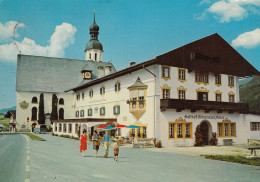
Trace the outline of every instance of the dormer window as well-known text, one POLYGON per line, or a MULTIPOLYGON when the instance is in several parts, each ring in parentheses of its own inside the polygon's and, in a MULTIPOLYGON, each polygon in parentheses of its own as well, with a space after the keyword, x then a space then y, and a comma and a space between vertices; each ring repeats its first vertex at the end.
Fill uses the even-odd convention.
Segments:
POLYGON ((82 71, 83 79, 92 79, 92 71, 90 70, 84 70, 82 71))

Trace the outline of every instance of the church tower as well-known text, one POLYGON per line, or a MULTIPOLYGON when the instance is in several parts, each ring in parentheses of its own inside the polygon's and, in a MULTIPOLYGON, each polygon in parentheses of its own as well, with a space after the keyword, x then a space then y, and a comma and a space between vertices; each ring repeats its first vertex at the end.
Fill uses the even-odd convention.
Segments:
POLYGON ((99 42, 98 37, 99 31, 99 27, 96 23, 95 20, 95 11, 94 14, 94 19, 92 24, 89 29, 90 31, 90 39, 87 44, 84 53, 85 51, 85 56, 87 61, 91 61, 102 62, 102 58, 103 48, 102 44, 99 42))

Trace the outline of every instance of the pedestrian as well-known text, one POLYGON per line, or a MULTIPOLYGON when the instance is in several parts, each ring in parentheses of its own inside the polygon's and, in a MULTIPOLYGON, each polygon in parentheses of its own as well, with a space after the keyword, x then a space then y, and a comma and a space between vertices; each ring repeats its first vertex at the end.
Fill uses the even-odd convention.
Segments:
POLYGON ((93 135, 92 138, 93 144, 93 148, 95 151, 95 156, 97 159, 97 155, 99 148, 100 142, 100 138, 96 130, 95 130, 93 135))
POLYGON ((117 161, 118 161, 119 147, 119 145, 118 142, 114 148, 114 153, 113 151, 114 155, 114 160, 117 161))
POLYGON ((81 152, 83 157, 85 157, 85 150, 87 150, 87 142, 88 138, 86 134, 86 130, 84 128, 83 133, 80 138, 80 152, 81 152))
POLYGON ((109 136, 108 131, 107 129, 104 135, 103 134, 103 139, 102 144, 104 145, 105 149, 105 153, 104 158, 108 158, 109 147, 111 139, 110 141, 110 134, 109 136))

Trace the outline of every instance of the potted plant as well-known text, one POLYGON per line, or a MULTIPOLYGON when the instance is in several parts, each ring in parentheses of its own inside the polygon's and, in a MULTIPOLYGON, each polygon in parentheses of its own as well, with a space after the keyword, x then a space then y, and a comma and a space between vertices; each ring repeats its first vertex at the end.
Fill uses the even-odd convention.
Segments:
POLYGON ((215 145, 216 146, 218 142, 218 140, 216 136, 216 132, 212 132, 212 136, 209 142, 211 145, 215 145))

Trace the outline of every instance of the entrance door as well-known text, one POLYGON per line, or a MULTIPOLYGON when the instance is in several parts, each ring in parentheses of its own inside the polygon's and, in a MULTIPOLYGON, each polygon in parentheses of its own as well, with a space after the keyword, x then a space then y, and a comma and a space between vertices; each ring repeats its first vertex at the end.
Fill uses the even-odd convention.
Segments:
POLYGON ((198 100, 201 101, 208 101, 208 93, 206 92, 198 92, 198 100))
POLYGON ((208 136, 209 138, 208 133, 209 129, 208 128, 208 124, 206 122, 202 122, 200 126, 200 130, 202 135, 203 143, 203 144, 208 145, 208 139, 209 141, 208 136))

